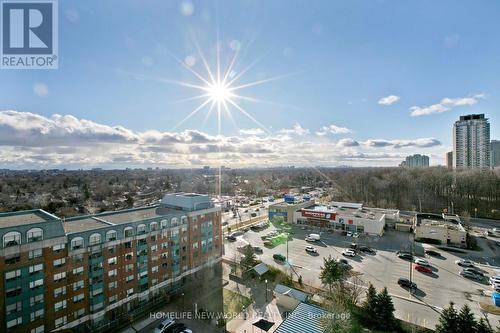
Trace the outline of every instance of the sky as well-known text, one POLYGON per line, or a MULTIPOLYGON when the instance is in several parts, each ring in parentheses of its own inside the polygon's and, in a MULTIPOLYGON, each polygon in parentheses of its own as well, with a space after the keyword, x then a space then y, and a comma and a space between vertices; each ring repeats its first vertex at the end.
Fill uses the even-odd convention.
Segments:
POLYGON ((452 149, 452 125, 462 114, 483 113, 491 120, 491 139, 500 139, 500 2, 493 0, 471 1, 393 0, 300 1, 296 0, 182 1, 147 0, 59 0, 59 68, 55 70, 0 70, 0 168, 93 168, 158 167, 177 168, 224 165, 228 167, 309 166, 396 166, 408 155, 416 153, 429 155, 432 165, 444 164, 444 154, 452 149))

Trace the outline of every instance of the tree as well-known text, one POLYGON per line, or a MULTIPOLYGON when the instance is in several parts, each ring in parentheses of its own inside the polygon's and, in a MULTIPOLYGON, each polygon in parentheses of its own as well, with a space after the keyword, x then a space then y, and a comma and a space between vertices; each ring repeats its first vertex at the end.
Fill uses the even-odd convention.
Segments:
POLYGON ((320 279, 322 281, 323 285, 328 286, 329 290, 331 291, 335 283, 343 279, 345 275, 345 271, 341 265, 330 255, 326 258, 324 258, 324 264, 321 268, 320 279))
POLYGON ((457 326, 458 332, 472 332, 474 331, 477 324, 476 320, 473 313, 471 312, 470 308, 466 303, 461 309, 459 313, 458 312, 457 322, 457 326))
POLYGON ((451 301, 449 307, 444 309, 441 314, 439 318, 439 322, 436 326, 436 333, 453 333, 458 332, 458 327, 457 322, 458 316, 457 312, 454 307, 454 303, 451 301))
POLYGON ((391 297, 388 293, 387 287, 383 287, 385 288, 376 296, 376 310, 375 308, 376 316, 376 324, 377 328, 387 330, 392 330, 396 328, 397 322, 394 316, 394 312, 395 310, 393 302, 391 297))
POLYGON ((476 326, 476 333, 494 333, 492 329, 488 324, 484 318, 480 318, 480 319, 476 326))
POLYGON ((370 326, 374 324, 376 320, 377 313, 376 312, 378 299, 377 298, 377 292, 374 286, 370 283, 370 284, 367 291, 366 292, 366 298, 362 305, 363 315, 365 318, 367 322, 368 326, 370 326))
POLYGON ((240 262, 240 264, 244 271, 245 272, 255 266, 257 262, 254 250, 252 246, 248 245, 244 247, 243 256, 240 262))

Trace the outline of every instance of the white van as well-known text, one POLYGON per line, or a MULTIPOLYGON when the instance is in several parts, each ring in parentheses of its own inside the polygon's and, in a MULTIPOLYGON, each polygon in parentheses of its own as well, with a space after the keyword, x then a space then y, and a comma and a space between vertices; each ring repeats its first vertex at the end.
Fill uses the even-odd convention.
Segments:
POLYGON ((320 236, 321 235, 312 233, 308 235, 305 239, 307 241, 313 242, 318 241, 320 241, 320 236))

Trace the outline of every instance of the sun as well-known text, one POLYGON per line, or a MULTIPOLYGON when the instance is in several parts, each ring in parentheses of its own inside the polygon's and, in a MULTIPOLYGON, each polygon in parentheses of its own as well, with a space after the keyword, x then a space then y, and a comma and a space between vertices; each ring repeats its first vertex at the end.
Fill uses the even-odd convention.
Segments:
POLYGON ((212 102, 221 103, 228 103, 231 98, 234 97, 234 93, 233 95, 230 88, 225 82, 218 81, 208 84, 207 87, 207 91, 208 97, 212 102))

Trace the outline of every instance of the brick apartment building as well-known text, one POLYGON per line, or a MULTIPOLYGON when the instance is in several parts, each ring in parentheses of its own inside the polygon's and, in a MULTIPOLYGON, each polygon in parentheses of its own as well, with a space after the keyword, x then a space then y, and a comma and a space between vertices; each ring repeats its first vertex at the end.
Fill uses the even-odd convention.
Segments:
POLYGON ((173 295, 181 293, 198 306, 211 311, 222 311, 222 290, 214 297, 218 285, 221 281, 220 264, 223 249, 221 230, 221 212, 206 195, 178 193, 165 195, 158 205, 72 218, 64 220, 42 210, 33 210, 0 214, 0 332, 82 332, 110 330, 137 310, 146 307, 160 299, 163 305, 173 295), (212 280, 216 287, 199 285, 212 280))

